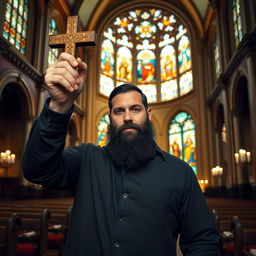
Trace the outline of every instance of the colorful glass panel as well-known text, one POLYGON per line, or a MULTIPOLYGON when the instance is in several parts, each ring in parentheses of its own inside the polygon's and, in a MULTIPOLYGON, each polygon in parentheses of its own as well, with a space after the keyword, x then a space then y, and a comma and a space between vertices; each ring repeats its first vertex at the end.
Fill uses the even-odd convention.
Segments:
POLYGON ((179 54, 178 56, 179 72, 182 73, 187 70, 191 68, 191 59, 190 48, 190 44, 189 40, 187 36, 182 36, 179 42, 178 46, 178 50, 179 54))
POLYGON ((181 96, 187 94, 189 92, 193 89, 192 72, 191 70, 187 72, 180 77, 180 94, 181 96))
POLYGON ((26 44, 27 28, 28 6, 28 0, 8 0, 5 11, 5 19, 4 24, 3 37, 16 47, 22 54, 25 54, 26 50, 26 44))
POLYGON ((195 128, 195 124, 192 118, 188 113, 184 112, 179 112, 181 113, 177 114, 171 122, 169 129, 169 152, 175 156, 185 161, 191 166, 195 173, 196 175, 197 173, 196 154, 196 143, 195 128))
POLYGON ((153 103, 157 101, 156 94, 157 96, 156 91, 156 85, 154 84, 141 84, 137 86, 143 91, 143 92, 146 96, 149 103, 153 103))
POLYGON ((127 47, 123 46, 124 47, 120 47, 117 52, 117 60, 116 69, 117 79, 122 81, 125 82, 131 82, 132 80, 132 56, 131 52, 127 47))
POLYGON ((177 97, 178 95, 178 90, 177 81, 178 80, 174 79, 162 83, 161 86, 161 99, 164 101, 171 100, 177 97))
POLYGON ((242 23, 241 14, 240 1, 238 0, 232 0, 232 11, 233 15, 234 31, 235 43, 237 47, 243 36, 243 27, 242 23))
POLYGON ((101 59, 101 72, 102 72, 107 76, 113 77, 114 73, 114 49, 113 44, 109 39, 105 39, 102 44, 101 59))
MULTIPOLYGON (((53 49, 49 48, 48 57, 48 64, 52 64, 52 63, 56 62, 59 56, 59 50, 57 49, 53 49)), ((49 35, 59 34, 58 33, 57 25, 55 19, 51 18, 49 25, 49 35)))
POLYGON ((98 126, 98 137, 97 144, 102 147, 106 145, 108 141, 108 137, 107 134, 109 123, 110 123, 109 116, 110 115, 106 114, 100 119, 98 126))
MULTIPOLYGON (((108 83, 111 87, 120 85, 123 81, 135 84, 147 92, 150 102, 164 101, 173 99, 188 92, 193 88, 192 80, 192 66, 190 48, 190 40, 188 34, 187 28, 183 25, 181 20, 169 11, 153 8, 143 8, 139 9, 134 9, 123 13, 113 19, 103 33, 101 52, 101 68, 100 81, 105 81, 106 77, 111 77, 111 82, 108 83), (182 84, 185 80, 189 82, 187 86, 182 84)), ((105 87, 99 91, 104 91, 106 96, 106 84, 100 84, 100 88, 105 87)))
POLYGON ((162 50, 160 55, 161 61, 160 60, 161 66, 161 81, 169 80, 174 78, 175 76, 176 78, 176 55, 174 47, 171 45, 166 45, 162 50))
POLYGON ((156 82, 156 71, 155 73, 156 67, 156 61, 155 54, 153 51, 147 50, 143 50, 139 52, 137 58, 137 81, 139 84, 148 83, 152 83, 156 82))
POLYGON ((100 89, 99 87, 100 93, 101 93, 106 96, 109 96, 111 92, 114 88, 114 82, 113 78, 107 76, 103 74, 101 74, 100 77, 100 89))
POLYGON ((214 46, 214 53, 215 67, 215 71, 216 77, 218 77, 220 73, 220 53, 219 42, 218 38, 216 38, 214 46))

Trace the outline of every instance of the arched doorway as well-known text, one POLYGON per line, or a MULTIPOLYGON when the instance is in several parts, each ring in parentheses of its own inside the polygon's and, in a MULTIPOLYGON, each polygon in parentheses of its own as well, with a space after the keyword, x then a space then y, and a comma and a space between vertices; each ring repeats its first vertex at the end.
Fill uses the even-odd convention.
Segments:
MULTIPOLYGON (((235 129, 234 133, 235 149, 237 155, 241 150, 245 150, 247 152, 252 152, 251 135, 251 129, 250 110, 248 92, 248 82, 246 77, 242 75, 237 82, 233 100, 234 106, 233 110, 234 116, 233 120, 235 129)), ((244 160, 240 157, 236 157, 236 168, 238 189, 239 197, 244 198, 250 198, 250 177, 252 174, 253 170, 250 169, 250 164, 247 160, 246 156, 244 160)))
POLYGON ((15 156, 15 163, 11 166, 7 168, 0 168, 0 178, 1 182, 0 198, 7 198, 11 197, 14 192, 19 185, 23 181, 23 177, 21 167, 21 160, 27 135, 27 130, 28 122, 30 114, 30 105, 28 102, 27 96, 20 83, 14 81, 10 81, 4 86, 0 86, 0 142, 0 151, 4 152, 9 149, 15 156))

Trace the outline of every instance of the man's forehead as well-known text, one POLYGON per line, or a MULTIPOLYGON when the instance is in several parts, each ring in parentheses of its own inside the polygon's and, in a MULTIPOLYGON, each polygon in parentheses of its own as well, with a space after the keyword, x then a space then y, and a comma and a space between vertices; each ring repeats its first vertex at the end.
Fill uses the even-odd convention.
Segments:
POLYGON ((128 91, 130 92, 121 93, 117 94, 112 100, 112 106, 113 108, 120 107, 125 107, 134 105, 138 105, 142 106, 143 105, 142 98, 141 94, 139 92, 135 91, 128 91))

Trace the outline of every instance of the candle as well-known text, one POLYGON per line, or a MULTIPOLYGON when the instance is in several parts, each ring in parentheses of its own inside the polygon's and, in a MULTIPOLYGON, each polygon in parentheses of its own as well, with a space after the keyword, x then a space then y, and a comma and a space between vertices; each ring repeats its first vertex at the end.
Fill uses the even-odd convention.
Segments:
POLYGON ((11 152, 10 150, 6 150, 6 155, 9 156, 10 156, 11 152))
POLYGON ((251 158, 251 152, 246 152, 247 163, 248 162, 250 162, 251 158))
POLYGON ((235 153, 235 163, 238 164, 239 164, 239 153, 235 153))
POLYGON ((242 149, 240 149, 239 152, 239 154, 241 162, 246 162, 246 150, 242 149))
POLYGON ((14 164, 15 162, 15 156, 16 158, 15 154, 11 154, 10 158, 11 156, 11 164, 14 164))

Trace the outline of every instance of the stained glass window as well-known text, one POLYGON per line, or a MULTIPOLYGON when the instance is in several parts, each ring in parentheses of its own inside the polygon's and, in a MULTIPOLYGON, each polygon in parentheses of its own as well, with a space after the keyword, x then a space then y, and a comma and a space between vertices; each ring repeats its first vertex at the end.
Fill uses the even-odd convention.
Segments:
POLYGON ((215 69, 216 77, 218 77, 220 73, 220 52, 219 41, 217 37, 214 44, 214 55, 215 65, 215 69))
POLYGON ((109 120, 109 116, 110 115, 106 114, 100 119, 98 126, 98 139, 97 144, 102 147, 106 145, 107 143, 108 137, 107 139, 107 134, 108 126, 110 122, 109 120))
POLYGON ((240 4, 240 0, 232 0, 232 7, 233 19, 234 31, 235 43, 237 47, 243 36, 241 14, 240 4))
MULTIPOLYGON (((58 60, 59 53, 59 49, 51 49, 50 47, 48 54, 48 64, 52 64, 52 63, 56 62, 57 58, 58 60)), ((56 22, 52 17, 49 24, 49 35, 59 34, 58 33, 58 31, 56 22)))
POLYGON ((103 38, 101 48, 101 60, 100 81, 99 90, 101 94, 108 96, 113 89, 123 83, 132 83, 140 87, 147 97, 150 103, 171 100, 187 93, 193 89, 193 83, 190 39, 187 29, 178 17, 171 13, 160 9, 152 8, 142 8, 128 11, 113 19, 103 33, 103 38))
POLYGON ((197 173, 196 154, 196 141, 195 128, 195 124, 192 118, 188 113, 184 112, 179 112, 181 113, 177 114, 171 122, 169 129, 169 152, 175 156, 185 161, 191 166, 195 173, 196 175, 197 173))
POLYGON ((3 37, 9 41, 12 44, 24 55, 26 51, 27 28, 28 26, 28 0, 8 0, 6 5, 5 14, 3 37))

